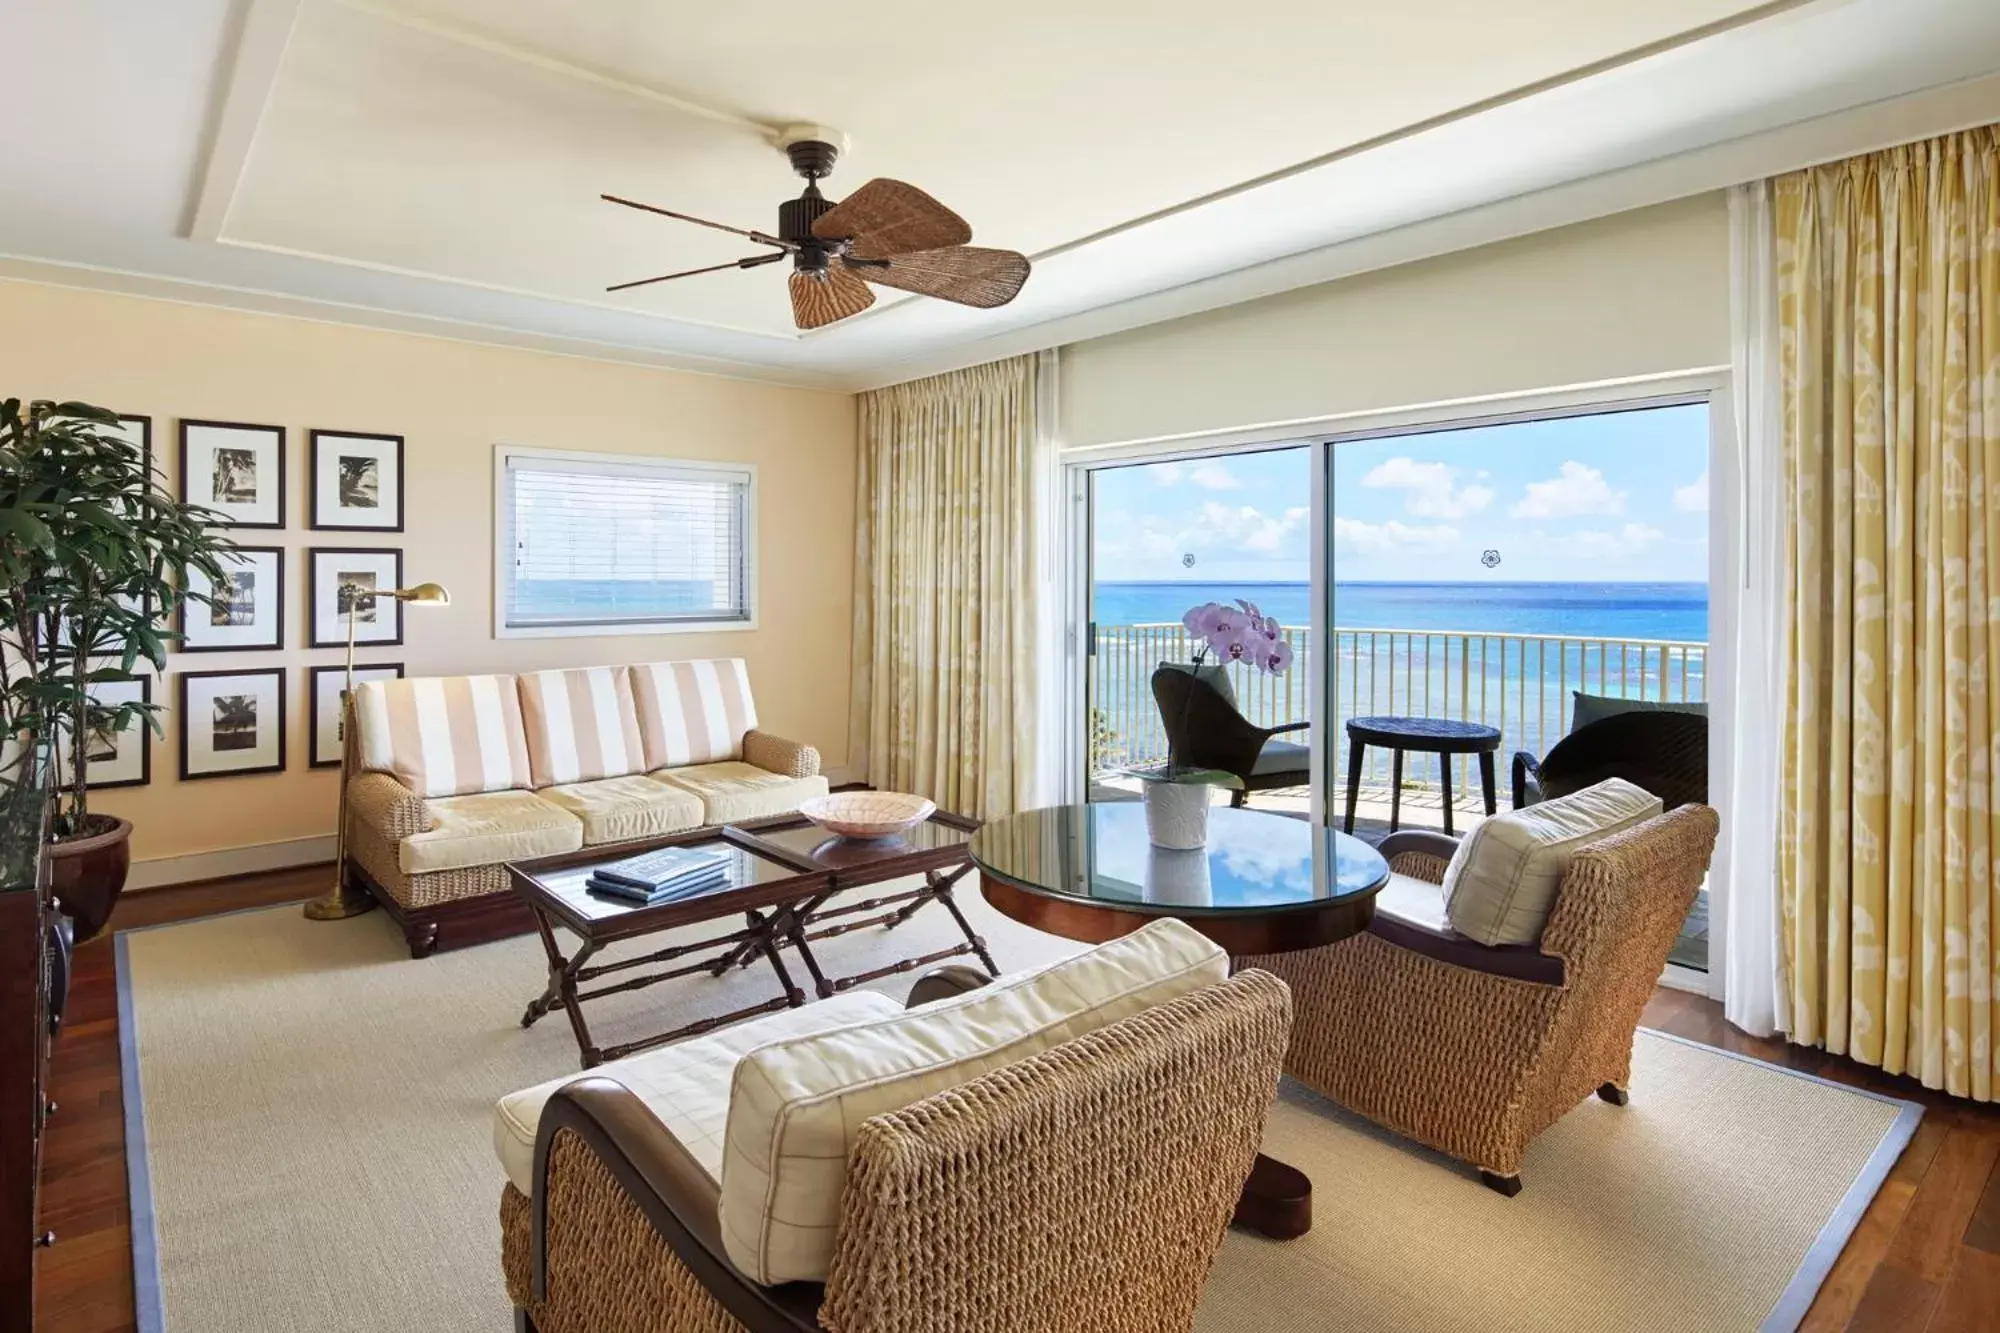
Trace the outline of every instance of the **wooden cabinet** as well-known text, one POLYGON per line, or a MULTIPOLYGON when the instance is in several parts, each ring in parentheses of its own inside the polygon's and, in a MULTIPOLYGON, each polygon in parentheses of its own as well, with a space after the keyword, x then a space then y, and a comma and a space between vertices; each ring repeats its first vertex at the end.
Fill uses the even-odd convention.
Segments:
POLYGON ((32 1329, 37 1258, 52 1239, 40 1225, 37 1200, 42 1137, 49 1112, 47 1074, 49 1056, 67 986, 66 924, 49 896, 49 862, 43 850, 48 808, 47 792, 38 783, 0 784, 0 1332, 32 1329))

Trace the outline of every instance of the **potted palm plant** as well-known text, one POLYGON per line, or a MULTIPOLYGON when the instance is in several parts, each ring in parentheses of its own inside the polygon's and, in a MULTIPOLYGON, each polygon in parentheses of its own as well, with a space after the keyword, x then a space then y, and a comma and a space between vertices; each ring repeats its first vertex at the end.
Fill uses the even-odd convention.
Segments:
POLYGON ((103 927, 129 870, 130 822, 89 809, 89 765, 93 742, 140 725, 159 730, 156 704, 135 701, 101 705, 93 696, 93 685, 130 675, 141 660, 162 671, 170 635, 165 629, 183 596, 180 584, 188 569, 200 570, 212 586, 223 579, 221 562, 235 546, 216 529, 223 516, 174 499, 155 474, 144 450, 124 437, 116 414, 84 403, 0 401, 0 737, 14 743, 17 765, 45 755, 56 800, 50 826, 54 887, 81 940, 103 927))

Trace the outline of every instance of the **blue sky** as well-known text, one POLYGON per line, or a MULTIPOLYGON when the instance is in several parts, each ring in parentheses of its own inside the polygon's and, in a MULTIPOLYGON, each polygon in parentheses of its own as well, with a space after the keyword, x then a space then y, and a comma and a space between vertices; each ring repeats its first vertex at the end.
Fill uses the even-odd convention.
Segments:
MULTIPOLYGON (((1340 443, 1334 450, 1334 573, 1338 581, 1707 581, 1708 408, 1696 405, 1340 443), (1491 569, 1481 559, 1489 549, 1500 555, 1491 569)), ((1191 579, 1207 581, 1305 581, 1309 574, 1310 454, 1305 447, 1202 461, 1139 465, 1096 473, 1095 574, 1100 581, 1191 579)))

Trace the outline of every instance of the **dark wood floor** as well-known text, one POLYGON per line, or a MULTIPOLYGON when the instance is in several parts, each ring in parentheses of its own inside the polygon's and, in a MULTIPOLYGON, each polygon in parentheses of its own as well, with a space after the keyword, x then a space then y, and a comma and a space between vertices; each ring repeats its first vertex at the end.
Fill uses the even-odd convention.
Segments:
MULTIPOLYGON (((2000 1326, 2000 1107, 1956 1101, 1815 1050, 1747 1037, 1724 1023, 1718 1004, 1693 995, 1661 989, 1643 1020, 1650 1027, 1850 1084, 1910 1097, 1930 1108, 1917 1135, 1872 1204, 1804 1323, 1807 1330, 1894 1330, 1898 1333, 1994 1333, 2000 1326)), ((44 1225, 57 1233, 57 1244, 41 1256, 41 1302, 36 1333, 130 1333, 135 1329, 113 955, 108 942, 97 941, 79 950, 70 1012, 52 1069, 52 1094, 60 1108, 51 1123, 45 1158, 44 1225)), ((324 888, 323 868, 135 894, 119 905, 114 930, 309 897, 324 888)))

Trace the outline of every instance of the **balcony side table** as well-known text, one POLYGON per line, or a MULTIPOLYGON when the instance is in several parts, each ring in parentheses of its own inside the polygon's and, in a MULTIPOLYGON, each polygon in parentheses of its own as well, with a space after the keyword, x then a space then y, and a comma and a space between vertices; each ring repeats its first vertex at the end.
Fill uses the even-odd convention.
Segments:
POLYGON ((1376 715, 1348 719, 1346 726, 1349 743, 1349 766, 1344 831, 1352 835, 1366 748, 1370 744, 1393 751, 1390 832, 1398 829, 1404 753, 1408 750, 1439 755, 1444 833, 1454 834, 1451 783, 1451 757, 1458 754, 1478 754, 1485 812, 1489 817, 1497 813, 1495 757, 1503 736, 1498 729, 1482 724, 1432 718, 1376 715))

